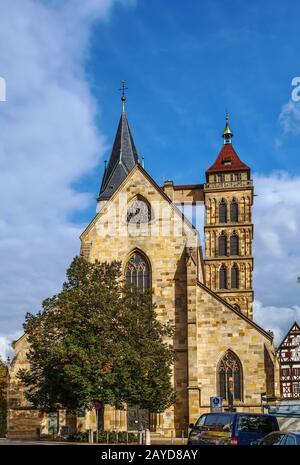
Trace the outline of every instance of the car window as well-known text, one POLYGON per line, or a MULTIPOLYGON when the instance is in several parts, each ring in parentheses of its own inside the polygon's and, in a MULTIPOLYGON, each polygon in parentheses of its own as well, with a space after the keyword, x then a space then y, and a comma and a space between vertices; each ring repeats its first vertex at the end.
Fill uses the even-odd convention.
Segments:
POLYGON ((220 432, 224 431, 229 432, 232 430, 232 426, 233 416, 231 415, 224 415, 215 414, 211 415, 207 415, 203 428, 205 430, 212 431, 216 431, 220 432))
POLYGON ((195 425, 196 428, 198 428, 202 427, 205 422, 206 419, 206 415, 202 415, 197 421, 195 425))
POLYGON ((284 437, 286 435, 283 433, 272 433, 268 435, 261 441, 260 442, 261 445, 279 445, 284 437))
POLYGON ((296 445, 296 441, 294 437, 291 435, 287 435, 286 439, 285 440, 284 445, 296 445))
POLYGON ((248 432, 263 433, 267 434, 277 429, 275 421, 273 417, 261 416, 252 416, 240 416, 238 423, 238 432, 248 432))

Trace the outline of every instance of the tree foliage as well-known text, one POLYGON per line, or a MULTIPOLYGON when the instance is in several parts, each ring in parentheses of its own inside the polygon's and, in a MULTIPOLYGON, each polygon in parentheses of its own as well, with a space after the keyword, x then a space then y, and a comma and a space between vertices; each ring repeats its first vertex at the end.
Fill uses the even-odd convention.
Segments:
POLYGON ((165 341, 173 335, 173 327, 158 321, 150 292, 142 292, 125 284, 122 280, 119 262, 99 262, 91 263, 80 257, 76 257, 67 271, 67 279, 60 293, 44 301, 42 310, 36 315, 27 313, 24 325, 30 347, 27 357, 30 365, 30 370, 20 370, 18 376, 27 389, 26 397, 36 407, 45 411, 52 411, 62 407, 74 412, 79 408, 92 408, 96 401, 123 409, 125 403, 139 406, 154 412, 162 411, 175 402, 175 396, 171 383, 171 373, 174 354, 172 347, 165 341))

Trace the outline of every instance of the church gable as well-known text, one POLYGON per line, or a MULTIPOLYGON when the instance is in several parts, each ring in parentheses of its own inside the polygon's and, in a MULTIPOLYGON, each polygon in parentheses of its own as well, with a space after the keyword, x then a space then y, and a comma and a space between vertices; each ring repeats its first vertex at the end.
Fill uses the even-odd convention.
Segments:
POLYGON ((300 343, 300 326, 295 322, 294 322, 287 334, 283 339, 278 348, 278 350, 282 349, 283 348, 294 346, 297 341, 300 343))
POLYGON ((86 229, 81 236, 83 253, 88 252, 89 248, 88 244, 97 236, 107 239, 108 235, 114 235, 115 239, 121 236, 123 240, 134 237, 138 240, 147 237, 168 237, 178 241, 186 243, 186 247, 196 247, 200 245, 200 241, 198 233, 192 225, 183 215, 158 186, 148 174, 140 165, 136 165, 129 174, 114 194, 102 207, 100 211, 86 229))

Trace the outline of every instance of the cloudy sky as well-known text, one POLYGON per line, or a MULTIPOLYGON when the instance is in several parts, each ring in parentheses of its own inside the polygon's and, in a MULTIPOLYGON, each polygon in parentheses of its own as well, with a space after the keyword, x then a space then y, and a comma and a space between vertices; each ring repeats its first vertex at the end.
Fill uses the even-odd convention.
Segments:
POLYGON ((252 167, 256 193, 254 213, 255 229, 255 320, 265 328, 274 330, 277 342, 295 319, 300 321, 300 284, 295 283, 300 271, 300 245, 298 232, 300 228, 300 103, 291 98, 298 94, 291 82, 300 75, 299 42, 299 25, 300 5, 298 1, 261 0, 243 4, 238 0, 193 0, 184 3, 179 0, 40 0, 1 0, 0 29, 0 77, 6 78, 7 102, 0 102, 0 256, 0 355, 7 357, 10 341, 20 335, 25 312, 38 310, 41 300, 57 291, 63 282, 66 267, 79 250, 79 234, 95 213, 95 202, 103 170, 103 161, 109 154, 120 112, 118 89, 120 79, 128 79, 127 113, 139 152, 145 158, 146 168, 158 183, 171 178, 176 183, 203 183, 205 170, 213 162, 220 148, 225 110, 229 110, 234 136, 234 145, 241 158, 252 167))

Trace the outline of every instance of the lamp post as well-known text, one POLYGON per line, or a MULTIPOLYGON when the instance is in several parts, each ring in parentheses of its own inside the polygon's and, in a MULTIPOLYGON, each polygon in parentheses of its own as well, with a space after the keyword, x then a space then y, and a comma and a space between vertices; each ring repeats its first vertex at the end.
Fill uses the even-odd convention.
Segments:
POLYGON ((101 407, 101 405, 99 401, 95 401, 94 404, 95 409, 96 413, 96 443, 98 443, 99 436, 98 433, 99 415, 99 411, 101 407))

